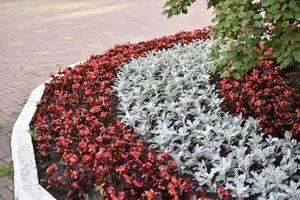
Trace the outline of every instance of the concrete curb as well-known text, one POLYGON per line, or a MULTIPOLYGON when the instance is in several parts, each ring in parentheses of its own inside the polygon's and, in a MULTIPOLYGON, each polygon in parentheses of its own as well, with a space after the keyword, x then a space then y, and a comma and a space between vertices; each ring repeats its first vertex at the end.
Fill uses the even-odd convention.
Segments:
MULTIPOLYGON (((16 200, 55 200, 55 198, 39 184, 36 163, 32 141, 30 133, 28 132, 30 128, 29 126, 32 119, 35 113, 37 108, 36 104, 42 97, 44 90, 44 84, 42 84, 34 89, 26 103, 23 108, 14 125, 12 132, 11 141, 11 146, 12 158, 14 166, 14 194, 16 200)), ((69 67, 73 67, 85 61, 74 64, 67 66, 69 67)), ((50 79, 45 82, 48 82, 52 79, 50 79)))

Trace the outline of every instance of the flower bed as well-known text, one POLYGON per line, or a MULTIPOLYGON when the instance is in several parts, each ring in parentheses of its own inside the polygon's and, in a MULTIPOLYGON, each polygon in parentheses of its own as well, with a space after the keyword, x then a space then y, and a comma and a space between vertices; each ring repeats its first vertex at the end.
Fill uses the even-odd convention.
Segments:
POLYGON ((177 166, 166 153, 155 153, 144 144, 129 128, 125 128, 112 114, 110 94, 112 80, 121 64, 128 62, 130 59, 145 56, 147 51, 173 47, 173 43, 189 43, 197 39, 208 39, 208 30, 198 30, 193 32, 183 32, 169 37, 165 37, 147 42, 142 42, 135 45, 129 44, 118 46, 107 51, 104 55, 91 57, 86 63, 64 70, 49 83, 45 85, 45 90, 43 98, 38 104, 38 110, 32 123, 33 131, 37 136, 34 140, 36 145, 36 151, 40 175, 42 184, 58 199, 71 198, 83 198, 84 194, 92 193, 94 187, 105 193, 105 198, 112 199, 155 199, 159 198, 172 199, 199 197, 203 196, 202 191, 194 192, 193 187, 188 178, 184 178, 177 173, 177 166))
MULTIPOLYGON (((259 122, 249 116, 260 119, 262 113, 253 111, 262 97, 258 93, 250 103, 238 107, 240 100, 244 102, 252 96, 241 96, 244 90, 243 84, 231 79, 220 80, 221 94, 213 83, 218 81, 211 76, 215 73, 215 61, 209 57, 210 48, 215 42, 208 37, 209 29, 190 32, 183 32, 175 35, 133 45, 129 44, 117 46, 100 56, 93 56, 83 64, 66 69, 45 86, 44 96, 38 104, 38 109, 32 123, 35 146, 41 184, 58 199, 82 199, 86 197, 110 199, 181 199, 230 198, 267 198, 296 199, 300 198, 299 168, 300 146, 287 132, 284 138, 262 137, 260 133, 269 133, 270 123, 259 122), (233 116, 223 110, 223 106, 235 113, 243 112, 243 116, 233 116)), ((251 84, 267 82, 252 90, 264 91, 267 86, 272 88, 270 94, 276 86, 268 82, 273 77, 275 83, 283 81, 270 66, 267 76, 255 76, 251 84)), ((271 104, 274 108, 283 101, 287 102, 286 108, 291 109, 292 93, 286 93, 271 104)), ((273 134, 283 136, 285 131, 297 130, 297 119, 292 124, 290 120, 286 125, 279 124, 275 128, 281 127, 280 134, 273 134)), ((280 122, 285 122, 287 114, 277 110, 280 122)), ((300 118, 297 112, 292 114, 292 118, 300 118)), ((240 82, 249 82, 249 78, 245 77, 240 82)), ((289 91, 287 87, 279 90, 279 92, 289 91)), ((264 97, 267 104, 269 99, 264 97)))

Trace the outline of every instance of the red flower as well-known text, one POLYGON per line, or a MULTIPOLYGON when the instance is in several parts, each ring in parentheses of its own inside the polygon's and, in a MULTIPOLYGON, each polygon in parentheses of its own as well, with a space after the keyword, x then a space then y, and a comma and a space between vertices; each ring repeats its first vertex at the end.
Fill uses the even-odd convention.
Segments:
POLYGON ((71 178, 75 180, 78 179, 79 173, 78 172, 74 170, 74 171, 71 172, 71 178))
POLYGON ((260 100, 256 100, 254 103, 255 108, 256 107, 260 107, 261 105, 261 101, 260 100))
POLYGON ((230 197, 230 191, 225 189, 223 188, 225 187, 221 187, 217 189, 217 193, 221 196, 223 200, 228 200, 230 197))
POLYGON ((50 175, 56 172, 58 168, 56 164, 52 164, 47 168, 46 172, 50 175))
POLYGON ((282 100, 279 105, 284 108, 287 107, 288 103, 286 100, 282 100))
POLYGON ((294 94, 294 89, 287 86, 279 73, 279 68, 273 61, 267 60, 262 60, 253 71, 243 76, 238 80, 230 78, 224 78, 219 81, 222 95, 225 98, 224 105, 231 113, 236 114, 242 113, 245 118, 251 116, 257 119, 260 119, 260 124, 265 134, 271 134, 275 136, 283 137, 286 131, 290 131, 295 138, 299 138, 299 134, 292 124, 298 123, 296 118, 292 116, 297 116, 299 119, 299 114, 297 110, 300 106, 294 94))

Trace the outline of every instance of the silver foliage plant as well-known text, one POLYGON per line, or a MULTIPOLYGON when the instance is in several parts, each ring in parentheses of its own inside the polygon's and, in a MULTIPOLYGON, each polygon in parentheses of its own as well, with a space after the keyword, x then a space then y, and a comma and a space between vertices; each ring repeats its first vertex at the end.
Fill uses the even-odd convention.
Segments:
POLYGON ((299 165, 300 155, 300 145, 287 134, 285 139, 271 138, 265 139, 258 134, 257 122, 251 118, 243 120, 241 116, 234 117, 222 111, 221 106, 222 100, 218 95, 215 85, 211 83, 211 75, 215 70, 215 62, 209 56, 210 49, 216 42, 212 40, 194 42, 190 45, 176 46, 169 50, 163 50, 156 52, 150 52, 146 58, 135 59, 121 68, 116 79, 114 90, 120 99, 119 108, 123 113, 119 116, 126 124, 130 126, 155 148, 159 148, 162 151, 168 151, 177 162, 181 171, 190 174, 200 186, 211 192, 215 192, 217 188, 224 186, 231 191, 231 197, 238 199, 250 198, 261 199, 300 199, 299 165))

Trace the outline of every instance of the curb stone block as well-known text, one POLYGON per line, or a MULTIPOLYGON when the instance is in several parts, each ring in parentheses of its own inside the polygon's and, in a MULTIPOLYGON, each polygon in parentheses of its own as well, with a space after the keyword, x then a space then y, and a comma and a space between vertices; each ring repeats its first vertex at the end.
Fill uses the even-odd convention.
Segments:
MULTIPOLYGON (((30 133, 28 132, 30 128, 29 126, 32 118, 35 113, 37 107, 36 106, 37 102, 41 99, 44 91, 44 84, 42 84, 34 89, 29 98, 24 106, 13 127, 11 139, 11 146, 12 158, 14 166, 14 195, 16 200, 56 200, 53 196, 39 184, 36 163, 32 141, 30 133)), ((84 62, 81 62, 67 66, 72 68, 79 64, 84 62)), ((52 79, 50 79, 45 82, 48 82, 52 79)))

